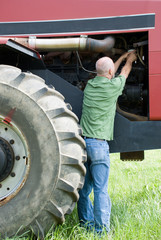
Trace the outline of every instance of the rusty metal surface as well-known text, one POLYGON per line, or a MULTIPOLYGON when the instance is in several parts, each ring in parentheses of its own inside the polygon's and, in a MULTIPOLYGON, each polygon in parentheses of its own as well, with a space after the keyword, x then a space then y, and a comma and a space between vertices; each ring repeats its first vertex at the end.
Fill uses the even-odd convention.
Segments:
POLYGON ((2 200, 0 200, 0 207, 4 205, 10 201, 11 199, 15 197, 24 185, 27 179, 28 174, 27 174, 20 185, 16 190, 15 192, 14 192, 10 195, 2 200))

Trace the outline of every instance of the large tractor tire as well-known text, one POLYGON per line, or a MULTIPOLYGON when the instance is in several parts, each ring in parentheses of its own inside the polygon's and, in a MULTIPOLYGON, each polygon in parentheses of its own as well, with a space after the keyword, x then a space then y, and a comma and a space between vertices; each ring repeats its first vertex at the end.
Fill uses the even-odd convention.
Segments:
POLYGON ((82 188, 84 180, 85 170, 83 163, 86 159, 85 144, 81 136, 81 129, 78 124, 78 120, 75 114, 71 110, 70 105, 64 102, 64 97, 53 88, 46 85, 43 79, 30 73, 22 73, 20 69, 10 66, 0 65, 0 232, 0 236, 13 236, 19 229, 28 228, 32 229, 35 234, 44 235, 53 224, 53 226, 64 221, 64 215, 71 213, 79 197, 78 190, 82 188))

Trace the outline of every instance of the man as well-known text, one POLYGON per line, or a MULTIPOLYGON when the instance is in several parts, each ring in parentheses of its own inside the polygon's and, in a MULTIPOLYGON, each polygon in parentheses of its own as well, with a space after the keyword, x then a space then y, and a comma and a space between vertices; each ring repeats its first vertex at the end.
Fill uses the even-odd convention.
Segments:
POLYGON ((136 54, 134 50, 133 52, 123 54, 114 64, 111 58, 105 57, 99 59, 96 63, 97 76, 93 79, 89 80, 84 91, 83 110, 82 109, 81 125, 83 130, 83 134, 86 144, 87 156, 86 169, 87 169, 84 186, 82 190, 80 190, 80 198, 78 202, 78 214, 80 222, 82 225, 88 228, 94 227, 97 233, 102 233, 104 228, 108 233, 110 229, 110 224, 111 202, 107 191, 110 165, 109 150, 109 146, 107 141, 113 140, 114 119, 116 111, 116 105, 119 95, 121 95, 127 78, 132 68, 132 64, 136 59, 136 54), (118 77, 114 78, 115 73, 120 65, 126 58, 126 63, 122 69, 120 74, 118 77), (93 189, 94 193, 94 207, 89 199, 89 195, 93 189))

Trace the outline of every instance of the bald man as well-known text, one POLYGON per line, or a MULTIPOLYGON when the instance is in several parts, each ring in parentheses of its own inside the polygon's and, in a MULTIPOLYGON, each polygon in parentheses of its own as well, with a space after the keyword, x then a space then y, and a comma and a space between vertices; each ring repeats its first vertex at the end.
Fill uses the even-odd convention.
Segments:
POLYGON ((109 141, 113 140, 114 118, 115 118, 117 98, 121 95, 127 78, 132 68, 132 64, 136 59, 136 54, 135 51, 122 55, 114 64, 111 58, 105 57, 99 59, 96 63, 97 76, 93 79, 88 81, 84 93, 82 115, 80 123, 83 130, 83 135, 86 143, 87 157, 87 161, 85 164, 87 170, 83 189, 80 192, 80 197, 78 203, 78 214, 81 225, 87 228, 94 228, 96 232, 100 234, 104 231, 109 232, 110 228, 110 224, 111 202, 107 191, 110 165, 109 150, 108 140, 109 141), (119 76, 115 78, 114 76, 119 66, 125 60, 127 60, 119 76), (93 189, 94 193, 94 207, 89 199, 89 195, 93 189))

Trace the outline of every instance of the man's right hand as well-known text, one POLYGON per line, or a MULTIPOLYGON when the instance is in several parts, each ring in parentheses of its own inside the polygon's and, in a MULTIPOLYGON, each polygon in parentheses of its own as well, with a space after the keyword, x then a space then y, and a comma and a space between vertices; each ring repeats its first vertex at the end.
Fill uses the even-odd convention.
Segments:
POLYGON ((122 69, 120 75, 122 75, 127 79, 128 76, 132 68, 132 64, 135 60, 136 62, 137 56, 136 55, 136 51, 135 50, 133 51, 132 52, 128 54, 126 63, 124 67, 122 69))
POLYGON ((133 62, 137 60, 137 55, 135 50, 130 53, 129 54, 127 57, 127 61, 133 62))

